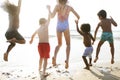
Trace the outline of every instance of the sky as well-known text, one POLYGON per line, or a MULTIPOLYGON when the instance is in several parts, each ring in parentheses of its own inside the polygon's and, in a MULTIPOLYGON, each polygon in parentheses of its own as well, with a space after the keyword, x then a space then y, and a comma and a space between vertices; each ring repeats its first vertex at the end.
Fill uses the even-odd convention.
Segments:
MULTIPOLYGON (((93 30, 95 30, 97 23, 98 25, 99 20, 97 16, 98 11, 102 9, 106 10, 107 12, 107 17, 110 18, 108 17, 112 16, 114 20, 118 23, 118 27, 116 28, 113 27, 113 31, 114 30, 120 31, 120 26, 119 28, 120 21, 120 17, 119 19, 120 12, 118 8, 120 7, 119 2, 119 0, 68 0, 68 5, 72 6, 74 9, 80 16, 79 24, 86 23, 90 23, 92 31, 93 30)), ((46 6, 49 5, 51 6, 51 10, 53 10, 55 5, 57 4, 57 0, 22 0, 21 10, 20 17, 20 25, 19 32, 23 35, 27 36, 31 36, 36 29, 39 28, 39 24, 38 22, 41 17, 43 17, 47 18, 48 14, 48 12, 46 6)), ((0 31, 1 35, 4 35, 8 27, 8 16, 6 12, 1 8, 0 9, 0 31)), ((56 28, 57 18, 55 15, 55 18, 51 19, 51 21, 49 27, 49 34, 56 34, 56 28)), ((70 12, 69 21, 70 25, 69 25, 71 30, 75 30, 76 29, 74 21, 77 18, 71 13, 70 12)), ((19 0, 9 0, 13 3, 17 5, 17 1, 19 0)), ((0 4, 1 6, 4 1, 5 0, 0 0, 0 4)))

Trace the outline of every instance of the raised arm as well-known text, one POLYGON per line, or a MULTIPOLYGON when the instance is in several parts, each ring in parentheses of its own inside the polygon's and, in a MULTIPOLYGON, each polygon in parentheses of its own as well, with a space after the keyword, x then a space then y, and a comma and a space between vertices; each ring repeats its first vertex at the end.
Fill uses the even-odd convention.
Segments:
POLYGON ((6 3, 10 3, 9 0, 6 0, 6 3))
POLYGON ((49 11, 48 16, 48 24, 50 22, 51 14, 50 7, 51 6, 47 5, 48 13, 49 11))
POLYGON ((110 19, 112 24, 115 26, 117 26, 117 24, 111 16, 110 15, 111 19, 110 19))
POLYGON ((71 9, 72 13, 76 16, 79 21, 80 17, 76 11, 71 7, 71 9))
POLYGON ((81 34, 82 35, 84 34, 79 30, 78 25, 78 20, 75 20, 77 32, 81 34))
POLYGON ((19 0, 18 3, 18 15, 20 12, 21 4, 22 0, 19 0))
POLYGON ((0 6, 2 7, 4 11, 9 12, 9 7, 10 3, 9 0, 6 0, 3 5, 0 6))
POLYGON ((52 19, 56 14, 58 9, 58 5, 56 5, 52 13, 50 9, 51 17, 52 19))

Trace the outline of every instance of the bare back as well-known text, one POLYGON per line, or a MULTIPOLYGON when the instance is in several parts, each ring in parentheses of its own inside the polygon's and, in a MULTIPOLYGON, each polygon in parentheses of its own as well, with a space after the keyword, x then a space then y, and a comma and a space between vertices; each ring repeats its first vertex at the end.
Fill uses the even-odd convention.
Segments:
POLYGON ((19 27, 19 16, 21 4, 21 0, 18 0, 18 6, 15 5, 10 3, 8 0, 5 5, 6 5, 6 9, 9 15, 9 26, 8 30, 10 31, 11 30, 17 30, 19 27))
POLYGON ((102 27, 103 32, 112 32, 111 27, 111 23, 110 19, 103 19, 100 23, 101 29, 102 27))
POLYGON ((102 19, 100 23, 99 22, 99 27, 100 25, 104 33, 105 32, 112 32, 112 31, 111 27, 113 23, 114 26, 117 26, 117 23, 112 19, 102 19))
POLYGON ((57 12, 58 14, 58 18, 60 14, 62 16, 63 16, 67 18, 69 17, 69 12, 72 12, 79 20, 80 17, 74 9, 68 5, 63 5, 57 4, 59 5, 56 5, 53 11, 53 13, 51 13, 51 17, 53 18, 56 14, 57 12))
POLYGON ((58 5, 58 19, 62 21, 62 20, 65 21, 63 20, 68 19, 69 13, 71 9, 71 7, 67 5, 64 6, 58 5))
POLYGON ((86 47, 90 47, 92 45, 91 40, 93 40, 94 42, 94 40, 93 36, 89 33, 85 33, 81 34, 83 35, 83 42, 86 47))
POLYGON ((48 43, 49 42, 48 29, 48 25, 50 24, 46 23, 48 24, 42 25, 41 26, 37 31, 39 39, 39 43, 48 43))
POLYGON ((13 15, 9 14, 9 26, 8 30, 17 30, 19 27, 19 15, 15 14, 17 15, 13 15))

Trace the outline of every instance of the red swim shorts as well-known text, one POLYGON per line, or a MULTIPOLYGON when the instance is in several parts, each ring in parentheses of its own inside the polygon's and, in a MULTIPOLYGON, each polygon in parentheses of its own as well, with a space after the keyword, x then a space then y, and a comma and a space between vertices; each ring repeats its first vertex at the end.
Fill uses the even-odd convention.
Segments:
POLYGON ((49 58, 50 56, 50 47, 49 43, 39 43, 38 46, 38 51, 41 59, 42 58, 49 58))

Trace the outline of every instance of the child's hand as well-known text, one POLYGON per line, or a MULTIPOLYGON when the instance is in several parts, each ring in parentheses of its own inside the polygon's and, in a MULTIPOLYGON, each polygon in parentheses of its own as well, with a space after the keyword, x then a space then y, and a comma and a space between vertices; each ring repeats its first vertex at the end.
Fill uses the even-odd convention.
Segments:
POLYGON ((92 45, 94 45, 95 40, 94 42, 93 40, 92 45))
POLYGON ((111 15, 110 18, 112 19, 111 15))
POLYGON ((33 41, 31 40, 29 42, 31 45, 33 41))
POLYGON ((75 23, 78 24, 78 20, 75 20, 75 23))
POLYGON ((48 5, 46 6, 49 11, 50 9, 50 5, 48 5))

